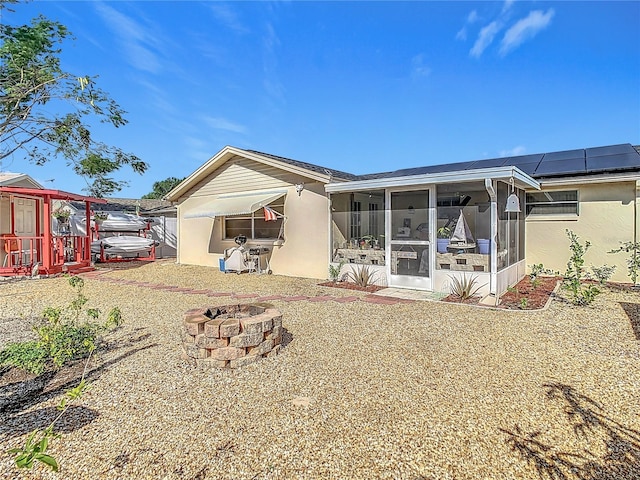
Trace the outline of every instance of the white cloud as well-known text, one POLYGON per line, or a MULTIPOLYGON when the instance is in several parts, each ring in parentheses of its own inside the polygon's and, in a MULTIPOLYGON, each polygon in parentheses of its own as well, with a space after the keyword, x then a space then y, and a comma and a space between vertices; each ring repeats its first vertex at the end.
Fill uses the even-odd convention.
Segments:
POLYGON ((457 40, 463 40, 463 41, 467 39, 467 26, 474 23, 479 20, 479 17, 476 10, 473 10, 468 14, 465 25, 457 32, 456 37, 457 40))
POLYGON ((96 2, 95 7, 99 14, 103 19, 107 25, 118 37, 119 42, 122 44, 128 62, 137 69, 154 73, 158 73, 162 68, 161 62, 158 55, 158 50, 162 45, 162 40, 157 37, 153 28, 149 28, 102 2, 96 2))
POLYGON ((285 95, 285 88, 279 78, 278 71, 278 60, 277 51, 281 44, 280 40, 275 29, 271 23, 266 23, 266 33, 263 37, 263 68, 265 75, 263 81, 263 85, 269 96, 279 101, 284 101, 285 95))
POLYGON ((228 5, 219 3, 211 3, 210 8, 216 19, 222 23, 223 25, 239 34, 244 34, 249 33, 250 30, 240 21, 235 10, 228 5))
POLYGON ((531 11, 528 16, 520 20, 507 30, 501 42, 500 51, 500 55, 505 55, 516 48, 524 42, 532 38, 549 25, 555 13, 553 9, 549 9, 545 14, 540 10, 531 11))
POLYGON ((514 2, 514 0, 505 0, 502 11, 503 14, 509 11, 511 8, 514 2))
POLYGON ((482 28, 474 45, 470 51, 470 55, 474 57, 479 58, 482 54, 485 49, 491 44, 496 34, 500 31, 502 27, 498 21, 494 21, 482 28))
POLYGON ((426 65, 424 59, 424 54, 418 54, 412 58, 411 63, 411 76, 415 79, 430 76, 432 69, 426 65))
POLYGON ((247 130, 245 126, 235 123, 227 119, 219 117, 212 117, 206 116, 202 118, 204 121, 210 128, 218 130, 223 130, 231 132, 244 134, 247 130))
POLYGON ((502 157, 506 157, 517 156, 525 154, 526 150, 525 146, 520 145, 510 149, 506 150, 502 150, 499 152, 499 156, 502 157))

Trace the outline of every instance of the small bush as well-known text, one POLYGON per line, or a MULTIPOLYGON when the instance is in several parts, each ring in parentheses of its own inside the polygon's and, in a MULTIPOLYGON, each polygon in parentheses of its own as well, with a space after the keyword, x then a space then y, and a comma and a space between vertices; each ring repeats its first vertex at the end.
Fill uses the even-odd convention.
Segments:
POLYGON ((334 282, 338 282, 340 275, 340 273, 345 262, 341 262, 336 266, 332 264, 329 265, 329 279, 334 282))
POLYGON ((27 372, 39 375, 44 371, 48 357, 48 351, 37 341, 28 341, 30 342, 11 343, 0 352, 0 365, 14 367, 27 371, 27 372))
POLYGON ((584 266, 585 262, 584 257, 591 245, 589 241, 585 241, 584 246, 580 243, 579 238, 575 233, 567 229, 566 232, 570 240, 570 247, 571 254, 563 280, 563 287, 570 292, 572 302, 576 305, 587 305, 593 302, 595 298, 601 291, 594 285, 584 284, 582 280, 587 276, 584 266))
POLYGON ((621 246, 617 249, 613 249, 607 253, 617 253, 624 252, 630 254, 627 260, 628 274, 634 284, 638 283, 638 279, 640 278, 640 242, 632 242, 629 241, 625 242, 620 242, 621 246))
POLYGON ((459 278, 457 277, 450 276, 452 282, 451 285, 451 294, 463 300, 467 299, 473 296, 482 288, 487 284, 477 285, 478 281, 478 276, 464 276, 459 278))
POLYGON ((81 322, 80 318, 87 299, 82 292, 84 281, 78 277, 70 277, 69 283, 76 291, 76 296, 68 307, 63 308, 55 307, 47 307, 42 313, 43 321, 33 329, 39 340, 10 344, 0 352, 0 366, 10 366, 19 368, 34 374, 41 374, 49 367, 57 370, 72 360, 86 357, 96 349, 100 335, 122 324, 122 316, 118 307, 114 307, 109 313, 105 322, 101 324, 97 321, 101 312, 97 309, 87 309, 85 312, 87 320, 81 322))
POLYGON ((347 279, 351 281, 357 285, 361 287, 366 287, 372 283, 374 279, 375 273, 371 269, 369 265, 362 265, 359 267, 352 267, 351 271, 347 273, 347 279))
POLYGON ((591 265, 591 272, 600 285, 604 285, 612 276, 615 271, 616 266, 605 265, 598 267, 591 265))

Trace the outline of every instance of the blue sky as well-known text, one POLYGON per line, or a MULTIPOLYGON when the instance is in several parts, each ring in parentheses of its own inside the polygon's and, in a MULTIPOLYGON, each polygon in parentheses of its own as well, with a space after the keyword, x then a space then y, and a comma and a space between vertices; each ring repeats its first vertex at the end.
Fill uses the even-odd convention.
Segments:
MULTIPOLYGON (((144 177, 125 170, 118 176, 131 184, 116 196, 138 197, 151 191, 153 181, 188 175, 226 145, 262 151, 359 174, 441 163, 623 143, 640 144, 640 2, 254 2, 120 1, 114 2, 37 1, 18 5, 1 20, 10 24, 23 23, 41 13, 66 25, 76 38, 63 46, 63 68, 78 75, 99 75, 98 83, 128 112, 129 124, 117 130, 96 126, 95 136, 135 154, 151 165, 144 177)), ((52 188, 80 192, 87 185, 59 160, 38 168, 16 158, 2 165, 3 170, 26 172, 52 188)))

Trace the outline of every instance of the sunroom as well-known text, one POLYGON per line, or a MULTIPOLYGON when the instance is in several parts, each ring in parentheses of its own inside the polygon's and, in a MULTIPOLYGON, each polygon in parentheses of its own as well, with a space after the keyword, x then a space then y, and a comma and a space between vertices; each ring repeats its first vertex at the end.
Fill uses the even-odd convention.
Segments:
POLYGON ((330 256, 333 266, 343 264, 342 273, 364 266, 375 273, 376 284, 449 293, 453 278, 475 277, 481 294, 499 296, 526 274, 524 189, 540 189, 538 182, 515 166, 500 167, 415 174, 409 171, 378 175, 370 179, 328 184, 324 187, 330 198, 330 256))

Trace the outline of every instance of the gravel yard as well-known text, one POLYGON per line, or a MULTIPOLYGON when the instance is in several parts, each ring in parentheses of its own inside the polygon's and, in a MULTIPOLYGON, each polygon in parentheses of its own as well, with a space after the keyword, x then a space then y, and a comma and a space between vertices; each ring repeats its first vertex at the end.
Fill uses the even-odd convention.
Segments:
MULTIPOLYGON (((640 479, 640 344, 631 325, 638 325, 640 293, 607 290, 589 307, 577 308, 556 299, 547 310, 526 312, 497 310, 440 302, 377 304, 365 301, 366 293, 318 286, 317 281, 276 276, 222 274, 216 269, 157 262, 85 279, 89 305, 106 310, 115 305, 121 307, 126 324, 109 338, 109 348, 92 363, 92 387, 59 425, 62 437, 52 442, 50 450, 62 466, 57 475, 41 467, 18 473, 9 454, 0 454, 0 478, 129 479, 540 479, 640 479), (183 313, 190 308, 251 302, 251 298, 214 297, 190 292, 157 290, 140 282, 231 293, 259 295, 358 297, 357 301, 270 300, 282 313, 288 336, 281 354, 235 370, 211 370, 193 367, 181 360, 179 329, 183 313)), ((31 318, 47 306, 66 305, 73 295, 64 278, 0 283, 0 345, 24 338, 31 318)), ((29 431, 52 420, 61 392, 54 392, 0 412, 0 452, 23 444, 29 431)))

